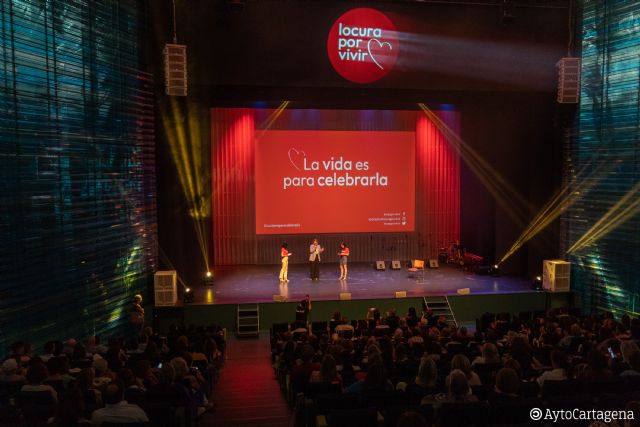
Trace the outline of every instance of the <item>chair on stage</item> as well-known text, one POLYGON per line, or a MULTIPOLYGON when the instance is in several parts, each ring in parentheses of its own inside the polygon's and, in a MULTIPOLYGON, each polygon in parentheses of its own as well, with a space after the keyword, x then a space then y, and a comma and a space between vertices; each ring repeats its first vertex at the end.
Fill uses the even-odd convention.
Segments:
POLYGON ((413 259, 415 260, 411 260, 411 266, 408 270, 410 274, 410 277, 412 277, 420 281, 424 281, 425 261, 423 260, 413 259))

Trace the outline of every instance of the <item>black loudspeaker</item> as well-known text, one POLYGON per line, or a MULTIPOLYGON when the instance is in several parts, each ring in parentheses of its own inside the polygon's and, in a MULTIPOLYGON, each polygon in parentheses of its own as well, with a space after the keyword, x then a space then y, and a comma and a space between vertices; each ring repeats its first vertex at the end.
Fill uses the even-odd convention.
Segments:
POLYGON ((474 268, 474 272, 479 275, 487 275, 491 274, 492 268, 492 266, 488 265, 479 265, 474 268))
POLYGON ((376 270, 384 270, 386 269, 385 262, 383 261, 378 260, 377 262, 376 260, 376 270))
POLYGON ((439 264, 438 259, 430 259, 429 262, 429 268, 434 269, 435 269, 439 268, 439 264))
POLYGON ((394 270, 400 270, 401 268, 401 262, 398 260, 392 260, 391 263, 391 269, 394 270))

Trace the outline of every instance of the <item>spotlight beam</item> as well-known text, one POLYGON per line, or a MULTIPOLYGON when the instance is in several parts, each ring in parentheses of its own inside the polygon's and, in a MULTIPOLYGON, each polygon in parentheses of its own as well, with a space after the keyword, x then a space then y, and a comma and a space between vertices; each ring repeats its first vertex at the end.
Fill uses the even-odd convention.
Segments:
POLYGON ((640 192, 640 183, 638 183, 633 187, 619 200, 583 235, 567 250, 567 253, 573 253, 595 242, 609 233, 640 212, 640 195, 637 193, 640 192))
POLYGON ((501 259, 500 264, 512 255, 523 245, 543 230, 578 200, 596 184, 601 179, 596 177, 602 176, 607 173, 613 168, 614 164, 607 162, 602 162, 593 169, 590 163, 584 166, 578 174, 573 178, 571 182, 560 189, 554 195, 544 206, 501 259), (586 171, 590 173, 585 176, 586 171), (578 182, 577 186, 574 182, 578 182))
POLYGON ((432 111, 423 103, 418 103, 418 105, 427 116, 445 136, 447 141, 454 150, 459 154, 461 158, 468 166, 474 174, 494 198, 499 205, 503 208, 508 216, 517 224, 524 224, 526 215, 524 213, 529 209, 528 204, 524 199, 494 168, 454 131, 450 128, 432 111))
POLYGON ((182 190, 186 200, 203 261, 207 270, 209 270, 208 244, 205 219, 209 216, 206 202, 207 198, 202 183, 206 175, 199 172, 206 169, 201 153, 201 140, 198 120, 197 109, 187 105, 184 114, 175 98, 170 98, 170 111, 162 111, 164 128, 167 138, 182 190))
POLYGON ((286 100, 281 103, 260 125, 261 132, 257 135, 256 140, 260 140, 264 135, 266 131, 270 129, 283 112, 289 105, 290 101, 286 100))

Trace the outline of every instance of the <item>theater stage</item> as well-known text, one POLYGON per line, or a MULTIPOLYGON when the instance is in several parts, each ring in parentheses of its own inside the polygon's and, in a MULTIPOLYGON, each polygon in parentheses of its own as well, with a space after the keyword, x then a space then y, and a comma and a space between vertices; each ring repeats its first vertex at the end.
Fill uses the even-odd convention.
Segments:
POLYGON ((348 281, 339 281, 338 264, 321 264, 320 280, 314 282, 309 279, 309 270, 307 264, 289 265, 289 282, 284 285, 278 282, 279 265, 269 265, 218 266, 214 268, 213 286, 192 286, 194 293, 194 304, 228 304, 273 302, 273 295, 281 295, 288 301, 298 301, 308 293, 314 301, 338 300, 340 292, 350 292, 353 300, 395 298, 395 291, 407 291, 407 297, 414 297, 438 295, 455 295, 458 288, 469 288, 472 295, 485 294, 507 294, 531 292, 529 279, 518 277, 496 277, 476 274, 451 265, 444 265, 437 269, 425 269, 424 275, 411 273, 407 269, 376 271, 370 263, 350 264, 348 281))

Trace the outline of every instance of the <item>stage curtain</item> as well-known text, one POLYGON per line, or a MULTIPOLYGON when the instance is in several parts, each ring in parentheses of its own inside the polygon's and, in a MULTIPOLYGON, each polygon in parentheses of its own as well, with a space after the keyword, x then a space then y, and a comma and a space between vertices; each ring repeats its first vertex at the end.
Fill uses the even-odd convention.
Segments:
MULTIPOLYGON (((337 252, 340 241, 348 242, 352 251, 352 262, 399 259, 404 260, 418 258, 427 259, 437 257, 439 247, 448 247, 451 242, 459 239, 460 203, 460 164, 458 155, 434 124, 421 112, 364 111, 340 113, 322 110, 286 110, 270 128, 296 129, 383 130, 416 130, 416 231, 409 233, 360 233, 328 234, 319 236, 322 244, 331 252, 333 247, 337 252)), ((241 264, 276 264, 280 261, 278 247, 285 239, 294 253, 305 253, 314 235, 255 236, 254 137, 272 111, 230 108, 212 108, 212 173, 214 265, 241 264)), ((436 113, 454 131, 459 131, 459 114, 453 110, 436 113)), ((305 257, 300 257, 293 262, 304 262, 305 257)), ((335 261, 331 256, 325 261, 335 261)))
MULTIPOLYGON (((459 240, 460 230, 460 161, 459 154, 447 140, 434 123, 425 114, 418 114, 416 122, 416 228, 422 245, 421 256, 425 258, 436 258, 439 248, 444 247, 448 248, 452 242, 459 240)), ((459 114, 454 111, 436 111, 437 116, 454 132, 459 133, 459 114)))
POLYGON ((226 109, 212 109, 212 172, 212 196, 213 204, 212 211, 214 243, 213 259, 215 265, 236 264, 254 264, 256 259, 254 176, 254 153, 255 121, 253 109, 224 108, 226 109))

